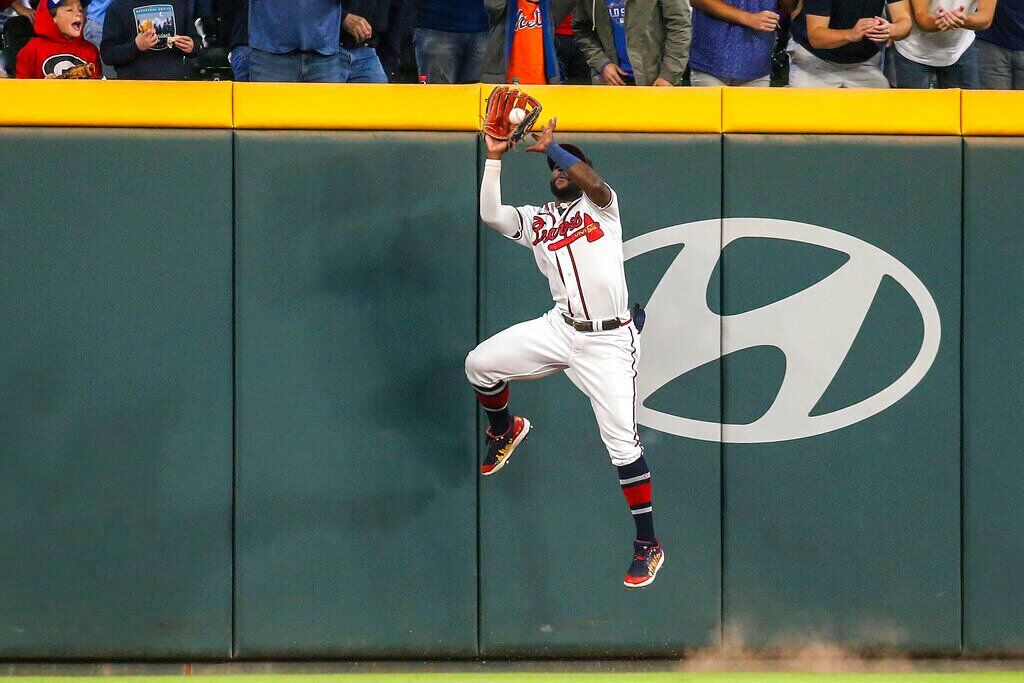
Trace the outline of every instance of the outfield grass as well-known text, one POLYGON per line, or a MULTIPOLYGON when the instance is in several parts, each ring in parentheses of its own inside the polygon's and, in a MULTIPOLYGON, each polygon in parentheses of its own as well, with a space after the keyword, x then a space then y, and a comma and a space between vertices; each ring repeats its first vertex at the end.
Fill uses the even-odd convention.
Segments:
MULTIPOLYGON (((665 672, 631 673, 402 673, 310 675, 247 674, 241 675, 189 676, 198 683, 519 683, 623 683, 630 681, 645 683, 841 683, 848 681, 852 683, 1007 683, 1024 682, 1024 672, 882 673, 713 673, 665 672)), ((96 677, 70 677, 32 676, 3 678, 3 683, 98 683, 96 677)), ((102 676, 102 683, 168 683, 173 676, 102 676)))

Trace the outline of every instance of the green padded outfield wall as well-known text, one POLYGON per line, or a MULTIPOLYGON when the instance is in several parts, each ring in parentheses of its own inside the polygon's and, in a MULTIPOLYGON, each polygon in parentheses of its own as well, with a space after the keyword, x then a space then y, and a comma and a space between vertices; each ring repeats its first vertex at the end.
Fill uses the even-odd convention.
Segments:
POLYGON ((476 137, 472 134, 382 134, 307 132, 247 132, 236 135, 237 363, 236 651, 241 657, 293 657, 475 655, 477 643, 476 402, 464 382, 463 358, 476 338, 476 137))
MULTIPOLYGON (((716 646, 720 632, 719 471, 719 444, 686 440, 650 430, 640 429, 653 475, 656 529, 667 550, 665 570, 649 590, 629 592, 622 588, 622 577, 632 557, 633 524, 586 397, 561 373, 537 381, 512 383, 511 407, 530 418, 535 427, 517 459, 498 476, 480 481, 480 648, 483 656, 599 656, 678 653, 684 648, 716 646)), ((711 219, 698 247, 717 252, 721 170, 719 136, 603 135, 565 135, 562 139, 580 144, 618 195, 625 241, 678 224, 711 219)), ((517 322, 539 316, 552 307, 547 283, 530 252, 481 224, 481 338, 486 338, 517 322)), ((548 167, 542 155, 513 153, 503 161, 503 203, 540 205, 550 200, 548 167)), ((720 405, 718 372, 697 374, 686 387, 668 385, 651 397, 687 415, 717 423, 720 405)), ((626 263, 632 300, 647 302, 669 269, 689 247, 677 242, 648 251, 626 263)), ((663 346, 668 335, 681 334, 684 342, 718 347, 719 325, 708 317, 696 329, 672 330, 651 319, 640 341, 641 368, 651 352, 645 346, 645 335, 657 334, 663 346)))
POLYGON ((960 644, 960 262, 961 139, 951 138, 725 135, 724 180, 723 412, 726 420, 724 455, 724 630, 730 642, 752 646, 774 646, 818 641, 846 645, 956 650, 960 644), (889 408, 871 416, 877 396, 916 368, 927 372, 893 395, 881 394, 883 406, 906 394, 889 408))
POLYGON ((1019 188, 1024 173, 1024 140, 970 139, 965 142, 964 262, 964 552, 964 646, 969 649, 1024 649, 1024 459, 1021 452, 1024 391, 1020 368, 1024 367, 1024 268, 1024 197, 1019 188))
POLYGON ((0 189, 0 554, 0 658, 225 658, 231 652, 231 132, 53 129, 0 129, 5 181, 0 189))

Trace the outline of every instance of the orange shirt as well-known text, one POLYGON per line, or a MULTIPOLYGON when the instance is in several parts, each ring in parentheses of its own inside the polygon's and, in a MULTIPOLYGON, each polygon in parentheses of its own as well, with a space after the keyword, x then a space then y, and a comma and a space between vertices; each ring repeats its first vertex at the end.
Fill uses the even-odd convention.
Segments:
POLYGON ((545 84, 547 80, 545 74, 544 45, 541 10, 538 4, 529 0, 516 0, 517 15, 514 24, 514 34, 512 39, 507 78, 509 83, 518 78, 520 84, 545 84))

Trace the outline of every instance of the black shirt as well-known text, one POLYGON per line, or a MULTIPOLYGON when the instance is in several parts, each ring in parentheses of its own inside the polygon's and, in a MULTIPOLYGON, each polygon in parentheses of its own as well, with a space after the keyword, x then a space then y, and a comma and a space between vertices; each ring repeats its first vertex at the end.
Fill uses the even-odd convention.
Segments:
POLYGON ((812 47, 808 38, 806 18, 807 14, 829 17, 828 27, 837 31, 852 28, 860 19, 881 16, 887 3, 892 3, 900 0, 805 0, 801 13, 793 20, 791 31, 795 41, 817 57, 830 62, 847 64, 867 61, 878 54, 881 46, 865 38, 856 43, 850 43, 834 49, 820 49, 812 47))

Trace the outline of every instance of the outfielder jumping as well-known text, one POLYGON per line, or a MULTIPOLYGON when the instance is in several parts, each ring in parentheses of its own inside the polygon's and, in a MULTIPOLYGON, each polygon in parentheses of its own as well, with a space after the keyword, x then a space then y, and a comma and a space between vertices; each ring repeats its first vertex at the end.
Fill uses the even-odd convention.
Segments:
MULTIPOLYGON (((487 153, 480 194, 481 219, 512 241, 531 249, 541 272, 547 277, 555 307, 541 318, 514 325, 479 344, 466 358, 466 373, 488 418, 487 453, 480 470, 484 477, 500 472, 531 430, 530 421, 509 411, 509 381, 534 379, 572 368, 591 402, 603 441, 614 465, 636 527, 633 560, 623 580, 627 588, 641 588, 653 582, 666 557, 653 529, 651 478, 635 423, 635 388, 640 336, 629 310, 617 195, 594 170, 587 156, 575 145, 554 143, 556 120, 552 119, 526 151, 546 154, 551 171, 549 183, 555 201, 539 206, 503 206, 500 188, 501 159, 511 143, 485 133, 487 153)), ((493 106, 505 117, 508 107, 501 110, 503 98, 515 97, 515 91, 498 88, 488 104, 488 119, 494 118, 493 106)))

